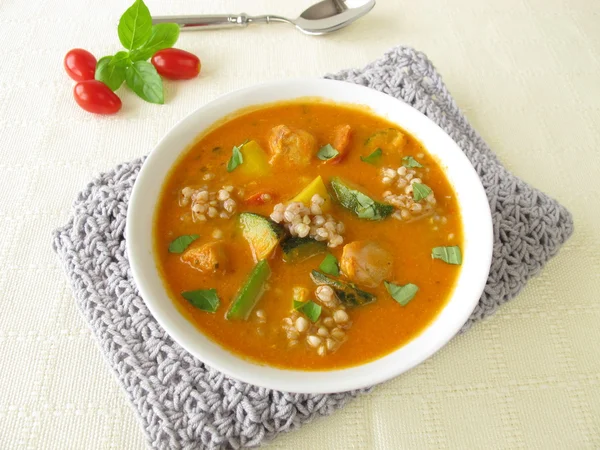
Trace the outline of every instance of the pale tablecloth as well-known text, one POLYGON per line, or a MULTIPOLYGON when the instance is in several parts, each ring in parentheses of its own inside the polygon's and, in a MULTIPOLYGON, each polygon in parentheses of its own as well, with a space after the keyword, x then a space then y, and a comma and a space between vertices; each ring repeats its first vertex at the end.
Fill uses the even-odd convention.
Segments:
MULTIPOLYGON (((328 37, 307 37, 285 25, 182 35, 178 45, 200 55, 204 66, 200 80, 167 84, 167 104, 161 107, 145 103, 122 90, 123 109, 116 117, 95 117, 80 110, 72 99, 72 83, 62 71, 62 55, 73 46, 87 48, 98 56, 118 51, 116 22, 130 1, 2 0, 0 7, 0 137, 0 403, 0 448, 99 449, 143 449, 145 442, 133 414, 78 311, 50 243, 50 230, 65 223, 73 197, 96 173, 148 152, 169 128, 199 106, 221 94, 262 81, 303 76, 316 76, 369 62, 400 42, 426 52, 439 69, 452 93, 473 124, 511 170, 566 205, 574 215, 576 232, 560 253, 517 298, 416 369, 364 396, 334 415, 281 438, 269 447, 274 449, 505 448, 600 448, 600 207, 600 2, 596 0, 437 0, 428 2, 380 0, 374 11, 353 26, 328 37)), ((147 1, 154 14, 228 12, 296 14, 311 1, 282 2, 275 0, 204 2, 185 0, 171 2, 147 1)))

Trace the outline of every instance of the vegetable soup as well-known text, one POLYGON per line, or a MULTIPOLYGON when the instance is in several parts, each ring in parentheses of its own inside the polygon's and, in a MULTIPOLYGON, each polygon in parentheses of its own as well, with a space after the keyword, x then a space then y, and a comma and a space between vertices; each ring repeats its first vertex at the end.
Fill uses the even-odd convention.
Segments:
POLYGON ((154 241, 157 264, 170 297, 187 318, 206 335, 225 348, 254 362, 285 368, 307 370, 329 370, 361 364, 390 353, 420 334, 445 306, 460 272, 462 237, 461 221, 457 199, 442 169, 415 138, 397 126, 363 108, 310 100, 272 104, 237 116, 217 126, 200 138, 177 162, 165 182, 155 216, 154 241))

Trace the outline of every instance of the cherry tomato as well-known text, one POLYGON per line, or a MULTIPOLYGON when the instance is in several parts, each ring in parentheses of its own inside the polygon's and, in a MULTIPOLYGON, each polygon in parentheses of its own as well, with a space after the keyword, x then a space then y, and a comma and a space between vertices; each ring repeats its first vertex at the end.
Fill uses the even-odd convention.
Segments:
POLYGON ((272 192, 268 191, 262 191, 251 195, 244 200, 247 205, 262 205, 270 201, 274 200, 276 196, 272 192))
POLYGON ((113 114, 117 112, 121 109, 122 103, 120 99, 110 88, 100 81, 94 80, 86 80, 76 84, 74 88, 74 96, 76 101, 80 107, 89 112, 100 114, 113 114))
POLYGON ((169 48, 158 51, 150 60, 160 75, 166 78, 175 80, 195 78, 200 73, 201 65, 199 58, 193 54, 183 50, 174 48, 169 48))
POLYGON ((83 49, 71 49, 66 55, 64 59, 64 66, 67 73, 73 80, 77 81, 94 80, 95 72, 97 62, 96 58, 89 52, 83 49))

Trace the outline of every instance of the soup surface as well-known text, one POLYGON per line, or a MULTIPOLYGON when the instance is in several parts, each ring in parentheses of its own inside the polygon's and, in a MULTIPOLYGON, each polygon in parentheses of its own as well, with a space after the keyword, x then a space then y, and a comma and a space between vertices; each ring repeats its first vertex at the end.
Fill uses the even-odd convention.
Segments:
POLYGON ((328 370, 360 364, 391 352, 414 338, 435 318, 449 298, 460 270, 461 220, 455 195, 441 168, 417 140, 397 126, 363 109, 315 101, 297 101, 272 105, 237 116, 208 132, 176 163, 164 185, 155 217, 154 234, 156 261, 170 296, 185 316, 207 336, 229 350, 255 362, 286 368, 309 370, 328 370))

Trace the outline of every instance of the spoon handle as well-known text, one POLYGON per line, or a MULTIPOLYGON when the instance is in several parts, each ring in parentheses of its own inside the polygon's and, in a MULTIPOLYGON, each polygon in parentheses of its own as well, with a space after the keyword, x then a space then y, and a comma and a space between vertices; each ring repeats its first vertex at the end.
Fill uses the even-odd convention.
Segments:
POLYGON ((206 15, 166 16, 160 16, 152 17, 152 24, 167 23, 177 23, 180 27, 182 31, 206 30, 228 28, 245 28, 251 23, 287 22, 286 19, 276 16, 259 16, 253 17, 243 13, 238 15, 206 15))

